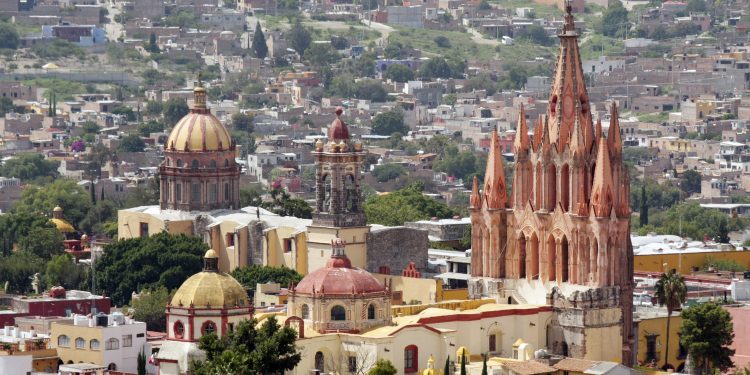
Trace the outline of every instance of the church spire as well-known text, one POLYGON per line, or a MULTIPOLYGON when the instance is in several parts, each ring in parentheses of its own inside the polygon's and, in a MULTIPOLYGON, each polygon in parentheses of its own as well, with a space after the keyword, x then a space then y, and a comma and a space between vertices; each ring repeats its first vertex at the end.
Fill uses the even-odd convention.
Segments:
POLYGON ((622 151, 622 138, 620 132, 619 120, 619 116, 617 106, 615 102, 612 102, 611 107, 610 123, 607 140, 609 151, 614 155, 620 155, 622 151))
POLYGON ((506 183, 504 173, 504 168, 499 141, 499 137, 496 131, 492 131, 491 144, 486 168, 484 190, 483 190, 487 206, 492 209, 505 208, 507 203, 506 183))
POLYGON ((519 116, 518 125, 516 131, 515 139, 514 144, 515 154, 518 155, 527 152, 529 149, 529 142, 527 122, 526 122, 524 106, 522 104, 519 111, 519 116))
POLYGON ((478 184, 478 177, 474 175, 473 179, 472 188, 472 192, 470 196, 470 208, 478 209, 481 208, 482 200, 481 193, 480 195, 478 184))
POLYGON ((543 125, 542 124, 542 115, 540 114, 536 121, 533 138, 533 147, 535 151, 539 150, 539 145, 541 144, 542 136, 543 125))
POLYGON ((594 212, 597 217, 605 217, 611 214, 612 207, 614 199, 614 190, 612 174, 612 168, 609 155, 608 143, 605 139, 600 138, 598 144, 597 158, 594 173, 591 200, 591 206, 594 212))
POLYGON ((577 116, 573 126, 570 142, 570 150, 573 155, 577 156, 581 156, 585 155, 586 151, 586 144, 583 132, 581 126, 580 117, 577 116))

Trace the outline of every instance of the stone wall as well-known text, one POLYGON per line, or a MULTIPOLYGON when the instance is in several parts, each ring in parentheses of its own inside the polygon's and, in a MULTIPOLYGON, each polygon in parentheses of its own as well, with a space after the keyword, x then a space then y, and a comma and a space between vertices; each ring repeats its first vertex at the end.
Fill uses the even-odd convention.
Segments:
POLYGON ((390 268, 390 274, 395 275, 401 275, 403 271, 411 261, 415 263, 416 268, 421 272, 425 272, 427 265, 427 252, 429 243, 428 238, 427 231, 399 226, 372 230, 366 237, 367 251, 367 269, 369 272, 378 273, 381 266, 386 266, 390 268))

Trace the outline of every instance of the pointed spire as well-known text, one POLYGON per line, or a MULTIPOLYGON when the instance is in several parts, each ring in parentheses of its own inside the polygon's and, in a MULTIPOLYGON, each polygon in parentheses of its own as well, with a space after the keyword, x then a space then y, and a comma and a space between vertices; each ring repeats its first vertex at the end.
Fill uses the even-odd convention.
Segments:
POLYGON ((574 123, 570 139, 570 150, 573 155, 578 156, 583 156, 585 153, 585 141, 583 133, 581 126, 580 116, 576 116, 576 119, 574 123))
POLYGON ((481 195, 479 191, 478 182, 478 176, 473 176, 472 192, 470 196, 470 208, 478 209, 481 208, 482 203, 482 199, 481 195))
POLYGON ((529 144, 528 129, 526 121, 525 114, 524 106, 522 104, 519 111, 519 116, 518 125, 516 129, 516 134, 514 143, 514 147, 516 155, 520 154, 525 153, 529 150, 529 144))
POLYGON ((617 208, 617 213, 619 217, 628 217, 630 214, 630 210, 629 201, 630 193, 629 174, 627 168, 623 168, 621 181, 620 185, 620 189, 621 195, 619 200, 619 204, 617 208))
POLYGON ((541 113, 537 119, 534 131, 533 142, 533 146, 535 151, 538 150, 541 143, 542 137, 542 133, 543 127, 542 122, 542 118, 541 113))
POLYGON ((620 132, 619 120, 619 116, 617 106, 615 102, 612 102, 611 108, 610 123, 607 140, 609 150, 613 155, 620 155, 622 151, 622 138, 620 132))
POLYGON ((597 141, 602 138, 603 138, 602 129, 601 119, 600 118, 597 120, 596 127, 596 137, 597 141))
POLYGON ((600 138, 598 144, 597 158, 596 162, 591 195, 591 207, 597 217, 605 217, 610 215, 612 210, 614 191, 612 175, 612 167, 610 161, 608 146, 605 139, 600 138))
POLYGON ((506 183, 504 173, 504 168, 499 141, 499 137, 496 131, 492 131, 491 145, 486 168, 484 189, 483 191, 487 205, 491 209, 505 208, 507 203, 506 183))

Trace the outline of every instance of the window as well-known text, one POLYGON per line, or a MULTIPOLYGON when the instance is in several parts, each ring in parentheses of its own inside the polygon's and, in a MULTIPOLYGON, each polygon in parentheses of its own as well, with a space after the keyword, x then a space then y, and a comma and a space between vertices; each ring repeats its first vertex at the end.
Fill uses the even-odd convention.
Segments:
POLYGON ((331 320, 334 321, 342 321, 346 320, 346 311, 343 306, 338 305, 334 306, 331 310, 331 320))
POLYGON ((216 169, 217 167, 217 162, 215 160, 211 160, 210 162, 210 166, 212 169, 216 169))
POLYGON ((301 315, 302 319, 309 319, 310 317, 310 310, 308 305, 307 304, 303 304, 301 308, 301 315))
POLYGON ((292 251, 292 239, 290 238, 287 238, 283 239, 283 248, 285 253, 288 253, 292 251))
POLYGON ((227 184, 226 182, 224 185, 224 200, 227 201, 230 199, 229 186, 228 182, 227 184))
POLYGON ((491 334, 490 336, 489 334, 489 351, 491 352, 495 352, 496 350, 496 336, 495 334, 491 334))
POLYGON ((192 186, 191 192, 192 196, 191 198, 192 202, 200 202, 201 198, 201 185, 198 183, 193 183, 192 186))
POLYGON ((132 335, 123 335, 122 339, 123 343, 123 347, 132 347, 132 335))
POLYGON ((192 169, 198 169, 199 167, 199 162, 197 160, 193 160, 192 163, 192 169))
POLYGON ((183 161, 180 159, 179 158, 176 162, 176 166, 179 167, 183 167, 183 161))
POLYGON ((184 326, 181 321, 176 321, 173 327, 174 337, 178 339, 182 339, 184 336, 184 326))
POLYGON ((325 360, 324 356, 322 352, 318 351, 315 355, 315 369, 320 371, 318 372, 323 373, 325 372, 325 365, 324 367, 325 360))
POLYGON ((351 373, 356 373, 357 371, 357 360, 356 356, 349 356, 348 359, 348 371, 351 373))
POLYGON ((370 304, 367 308, 367 318, 371 320, 376 318, 376 312, 374 304, 370 304))
POLYGON ((136 336, 136 337, 141 338, 145 337, 145 334, 143 333, 138 333, 136 336))
POLYGON ((83 338, 79 337, 75 339, 75 345, 76 349, 84 349, 85 347, 85 341, 83 338))
POLYGON ((229 167, 229 163, 228 159, 225 159, 224 163, 224 167, 229 167))
POLYGON ((209 202, 212 203, 216 203, 218 200, 218 188, 217 184, 210 184, 209 187, 209 202))
POLYGON ((69 337, 66 335, 60 335, 62 336, 58 336, 58 343, 57 345, 61 347, 69 347, 69 337))
POLYGON ((378 273, 388 275, 390 274, 390 267, 384 265, 379 267, 378 273))
POLYGON ((646 360, 647 362, 658 361, 656 349, 656 340, 658 336, 659 335, 647 335, 646 338, 647 349, 646 354, 646 360))
POLYGON ((141 238, 145 238, 149 236, 149 227, 148 223, 142 222, 141 222, 139 226, 140 230, 140 236, 141 238))
POLYGON ((110 338, 106 343, 106 350, 116 350, 120 348, 119 342, 120 341, 115 338, 110 338))
POLYGON ((90 342, 90 349, 95 350, 99 350, 100 346, 100 342, 96 339, 92 339, 90 342))
POLYGON ((208 322, 203 323, 202 330, 202 335, 208 335, 214 333, 216 333, 216 325, 215 323, 211 321, 206 321, 208 322))
POLYGON ((225 240, 226 246, 229 247, 234 246, 234 234, 230 232, 231 233, 226 233, 225 240))
POLYGON ((230 332, 234 332, 234 323, 228 323, 228 331, 230 332))
POLYGON ((414 373, 418 371, 418 349, 416 345, 408 345, 404 350, 404 373, 414 373))

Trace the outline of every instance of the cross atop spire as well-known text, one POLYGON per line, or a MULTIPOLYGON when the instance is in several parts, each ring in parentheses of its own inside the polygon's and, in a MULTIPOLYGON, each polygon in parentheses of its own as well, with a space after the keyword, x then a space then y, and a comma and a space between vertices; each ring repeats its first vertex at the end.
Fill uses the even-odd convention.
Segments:
POLYGON ((574 18, 572 14, 572 6, 569 0, 565 0, 565 9, 566 13, 565 16, 565 20, 562 31, 561 35, 571 35, 568 33, 572 33, 577 36, 575 25, 574 18))

